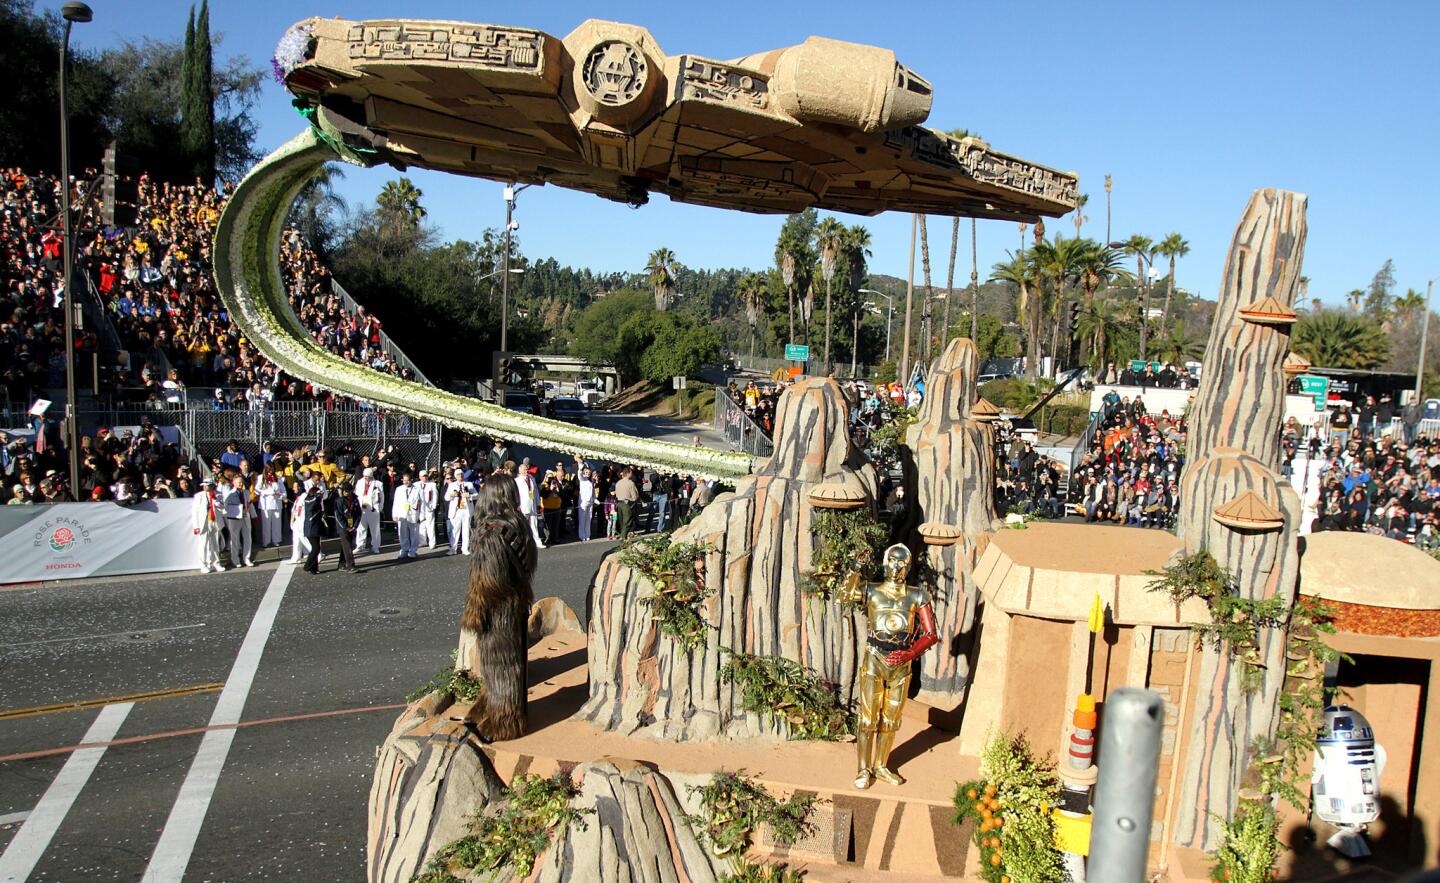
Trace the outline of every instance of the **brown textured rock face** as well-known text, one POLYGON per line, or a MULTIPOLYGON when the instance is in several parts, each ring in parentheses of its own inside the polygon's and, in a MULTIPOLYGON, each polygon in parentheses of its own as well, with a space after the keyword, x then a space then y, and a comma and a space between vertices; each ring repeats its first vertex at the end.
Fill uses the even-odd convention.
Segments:
POLYGON ((724 860, 713 858, 686 821, 687 811, 681 797, 683 785, 643 764, 624 760, 601 760, 584 764, 575 770, 581 790, 573 805, 595 811, 585 817, 585 826, 571 825, 538 860, 533 879, 540 883, 579 881, 586 883, 672 883, 689 879, 692 883, 712 883, 730 870, 724 860))
MULTIPOLYGON (((1194 409, 1190 415, 1189 460, 1182 476, 1177 531, 1188 555, 1207 550, 1234 577, 1238 596, 1254 600, 1280 598, 1293 605, 1299 571, 1298 534, 1301 510, 1297 494, 1277 475, 1279 444, 1277 429, 1284 415, 1284 364, 1289 347, 1289 326, 1246 322, 1240 309, 1269 296, 1286 308, 1294 305, 1306 234, 1304 195, 1265 189, 1253 193, 1231 245, 1194 409), (1236 499, 1249 490, 1284 517, 1279 530, 1245 530, 1224 526, 1213 518, 1214 509, 1236 499)), ((1249 694, 1240 686, 1241 662, 1224 650, 1205 649, 1194 684, 1190 729, 1176 810, 1175 841, 1182 845, 1212 851, 1220 842, 1219 818, 1229 818, 1254 739, 1273 733, 1283 676, 1284 630, 1267 628, 1260 633, 1260 652, 1266 666, 1263 686, 1249 694)))
POLYGON ((716 736, 778 736, 780 731, 741 710, 734 686, 720 683, 721 646, 749 653, 779 655, 797 661, 837 684, 843 702, 853 698, 859 625, 856 616, 839 605, 804 599, 797 578, 810 569, 812 552, 810 490, 824 481, 850 481, 874 499, 877 487, 873 467, 851 446, 848 434, 848 406, 840 387, 830 379, 809 379, 786 391, 778 406, 774 456, 760 463, 754 475, 737 480, 735 493, 719 496, 695 521, 675 533, 676 542, 710 542, 714 550, 706 558, 706 579, 716 593, 704 603, 704 616, 712 628, 703 647, 689 651, 663 636, 640 601, 654 591, 648 582, 610 556, 602 563, 593 584, 589 626, 590 697, 580 715, 604 728, 671 739, 701 739, 716 736))
POLYGON ((920 672, 921 699, 931 704, 951 708, 960 704, 969 681, 978 589, 973 578, 973 568, 987 544, 996 519, 993 500, 994 474, 993 431, 989 425, 971 419, 979 365, 978 351, 969 339, 952 340, 930 374, 925 399, 906 439, 913 459, 914 485, 909 537, 916 538, 915 527, 926 521, 949 523, 961 529, 963 538, 950 546, 911 546, 917 551, 924 550, 928 565, 939 581, 933 600, 941 643, 922 657, 920 672))
POLYGON ((435 693, 406 708, 379 751, 369 802, 366 869, 368 883, 407 883, 438 849, 467 833, 476 809, 497 798, 503 786, 474 731, 461 721, 449 719, 441 708, 437 714, 435 693))

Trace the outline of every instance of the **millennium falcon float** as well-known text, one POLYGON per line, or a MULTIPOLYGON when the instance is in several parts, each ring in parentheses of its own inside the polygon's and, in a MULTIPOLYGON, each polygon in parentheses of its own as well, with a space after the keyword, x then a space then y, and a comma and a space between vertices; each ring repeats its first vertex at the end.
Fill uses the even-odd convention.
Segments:
POLYGON ((285 37, 275 59, 286 85, 327 136, 361 158, 516 183, 548 183, 639 205, 658 192, 678 201, 763 213, 793 213, 812 207, 868 215, 890 210, 1028 221, 1074 209, 1076 177, 996 152, 977 137, 958 139, 921 126, 931 110, 932 86, 884 49, 812 36, 799 45, 724 62, 692 55, 667 56, 642 26, 587 20, 563 40, 533 29, 436 21, 314 19, 300 22, 285 37))

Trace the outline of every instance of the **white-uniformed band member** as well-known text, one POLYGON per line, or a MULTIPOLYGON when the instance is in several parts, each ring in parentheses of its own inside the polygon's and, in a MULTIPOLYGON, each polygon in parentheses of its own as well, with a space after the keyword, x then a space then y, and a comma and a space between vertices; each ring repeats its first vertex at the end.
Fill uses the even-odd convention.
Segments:
POLYGON ((200 569, 202 573, 218 572, 223 569, 219 561, 219 544, 222 514, 215 492, 214 479, 207 478, 203 480, 201 492, 195 495, 192 505, 192 523, 193 533, 200 539, 200 569))
POLYGON ((413 483, 413 476, 407 471, 402 477, 402 484, 395 489, 395 496, 392 506, 392 517, 398 527, 400 548, 398 558, 402 560, 417 558, 419 521, 422 502, 420 487, 413 483))
POLYGON ((448 555, 463 554, 470 555, 470 537, 471 515, 476 492, 472 484, 463 479, 463 471, 457 468, 453 472, 452 477, 446 484, 444 496, 447 506, 448 555))
POLYGON ((360 523, 356 533, 355 548, 356 554, 365 551, 367 544, 371 553, 379 553, 381 546, 380 514, 383 510, 385 491, 383 484, 375 479, 373 468, 366 467, 363 471, 362 477, 356 488, 356 493, 361 510, 360 523))
POLYGON ((300 563, 307 558, 311 545, 306 536, 304 497, 310 481, 308 471, 301 471, 301 480, 296 483, 296 492, 290 508, 290 524, 292 535, 292 553, 289 563, 300 563))
POLYGON ((595 492, 595 486, 590 468, 581 468, 578 484, 577 526, 580 542, 591 540, 591 533, 595 492))
POLYGON ((227 542, 232 566, 253 566, 251 550, 251 515, 253 511, 249 491, 242 476, 237 475, 232 478, 230 487, 226 489, 223 498, 223 507, 225 518, 227 542))
POLYGON ((278 545, 282 539, 282 516, 286 492, 283 482, 276 476, 271 468, 267 467, 256 482, 255 493, 258 499, 260 522, 260 545, 267 548, 278 545))
POLYGON ((421 490, 421 508, 418 527, 418 543, 423 544, 430 549, 434 549, 436 545, 435 516, 438 505, 438 488, 434 479, 439 473, 422 471, 417 485, 421 490))
POLYGON ((538 484, 532 474, 528 457, 520 465, 515 481, 519 497, 519 512, 528 521, 538 549, 545 548, 539 526, 540 501, 538 484))

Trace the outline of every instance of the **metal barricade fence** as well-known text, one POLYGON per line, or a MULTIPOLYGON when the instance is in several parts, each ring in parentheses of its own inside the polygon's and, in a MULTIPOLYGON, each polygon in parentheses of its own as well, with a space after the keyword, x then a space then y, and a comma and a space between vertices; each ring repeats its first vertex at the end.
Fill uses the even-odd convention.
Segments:
POLYGON ((770 457, 773 453, 773 442, 728 394, 724 387, 715 387, 714 428, 725 436, 727 443, 736 450, 746 452, 758 457, 770 457))

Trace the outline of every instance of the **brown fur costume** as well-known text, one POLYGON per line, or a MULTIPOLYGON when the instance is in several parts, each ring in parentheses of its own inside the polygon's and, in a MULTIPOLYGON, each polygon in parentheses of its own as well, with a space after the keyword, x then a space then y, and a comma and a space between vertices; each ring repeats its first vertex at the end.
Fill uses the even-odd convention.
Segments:
POLYGON ((483 679, 482 691, 470 716, 484 739, 501 740, 516 738, 524 732, 526 717, 527 618, 533 602, 533 581, 537 552, 531 531, 507 497, 503 486, 509 486, 509 496, 514 494, 513 480, 490 480, 482 487, 472 539, 472 559, 466 603, 461 622, 461 637, 457 665, 483 679))

